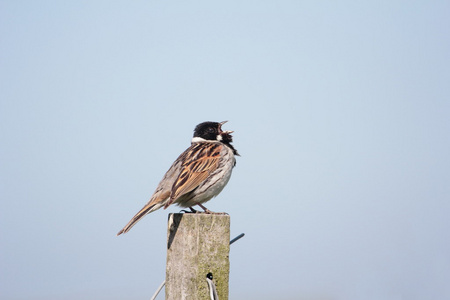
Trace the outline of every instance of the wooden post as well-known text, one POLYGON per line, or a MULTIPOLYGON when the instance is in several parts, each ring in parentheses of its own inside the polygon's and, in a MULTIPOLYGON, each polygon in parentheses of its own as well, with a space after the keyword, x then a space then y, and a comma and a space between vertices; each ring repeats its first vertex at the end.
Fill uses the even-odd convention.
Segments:
POLYGON ((208 273, 212 272, 218 295, 220 300, 228 300, 229 269, 230 215, 201 214, 187 213, 185 214, 169 214, 168 229, 168 241, 166 273, 166 289, 165 287, 166 300, 210 300, 208 284, 206 278, 208 273))

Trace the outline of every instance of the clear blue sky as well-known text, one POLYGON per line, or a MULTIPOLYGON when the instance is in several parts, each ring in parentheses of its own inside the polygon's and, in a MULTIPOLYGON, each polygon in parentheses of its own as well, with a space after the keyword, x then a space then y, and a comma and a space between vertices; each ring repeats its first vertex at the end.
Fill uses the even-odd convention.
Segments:
POLYGON ((147 200, 174 159, 189 145, 194 126, 202 121, 229 121, 224 128, 235 131, 235 145, 241 154, 229 185, 221 195, 208 203, 208 209, 230 213, 233 237, 244 231, 246 236, 231 247, 230 300, 277 299, 383 300, 450 299, 450 277, 450 5, 448 1, 229 1, 221 3, 208 1, 69 1, 4 1, 0 2, 0 299, 149 299, 164 277, 167 213, 180 211, 176 206, 150 214, 123 237, 114 235, 147 200))

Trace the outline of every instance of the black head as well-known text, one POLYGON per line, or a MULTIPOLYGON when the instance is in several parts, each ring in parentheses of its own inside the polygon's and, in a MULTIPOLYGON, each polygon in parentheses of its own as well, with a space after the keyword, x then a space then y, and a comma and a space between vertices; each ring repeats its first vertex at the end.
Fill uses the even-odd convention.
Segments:
POLYGON ((198 124, 194 130, 193 141, 197 138, 206 140, 217 141, 221 142, 225 144, 232 149, 235 155, 239 155, 231 144, 232 140, 232 135, 233 131, 223 131, 220 127, 228 121, 217 123, 219 122, 205 122, 198 124))
POLYGON ((221 127, 223 123, 213 122, 204 122, 196 126, 193 137, 197 137, 202 138, 206 140, 212 140, 217 141, 220 134, 222 132, 221 127))

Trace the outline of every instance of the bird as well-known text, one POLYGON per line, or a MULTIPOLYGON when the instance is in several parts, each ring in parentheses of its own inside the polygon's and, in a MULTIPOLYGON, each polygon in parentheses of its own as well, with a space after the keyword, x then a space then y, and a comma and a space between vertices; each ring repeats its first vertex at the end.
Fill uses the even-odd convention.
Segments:
POLYGON ((163 207, 164 209, 168 208, 171 204, 176 204, 181 207, 188 208, 193 212, 198 212, 192 206, 199 205, 205 213, 211 214, 215 213, 201 205, 219 194, 227 184, 232 174, 232 170, 236 164, 236 158, 239 154, 232 144, 233 138, 231 134, 235 131, 223 131, 222 126, 228 121, 218 122, 207 121, 199 124, 195 127, 190 146, 175 160, 158 185, 155 191, 148 202, 144 206, 117 234, 117 236, 126 233, 139 221, 146 215, 163 207))

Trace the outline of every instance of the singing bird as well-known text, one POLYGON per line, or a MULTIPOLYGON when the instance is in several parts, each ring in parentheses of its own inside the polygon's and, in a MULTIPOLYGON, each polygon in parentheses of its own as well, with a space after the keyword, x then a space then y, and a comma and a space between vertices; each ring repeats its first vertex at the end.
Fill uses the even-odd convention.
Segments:
POLYGON ((189 208, 194 212, 193 206, 198 205, 203 209, 205 213, 213 213, 206 208, 202 204, 208 201, 219 194, 227 184, 230 178, 233 169, 236 163, 235 156, 239 155, 235 148, 231 144, 233 131, 223 131, 221 127, 228 121, 222 122, 203 122, 195 127, 193 136, 190 147, 185 150, 175 161, 166 173, 148 202, 129 222, 124 228, 117 233, 117 236, 127 232, 140 220, 146 215, 162 207, 165 209, 173 203, 185 208, 189 208))

